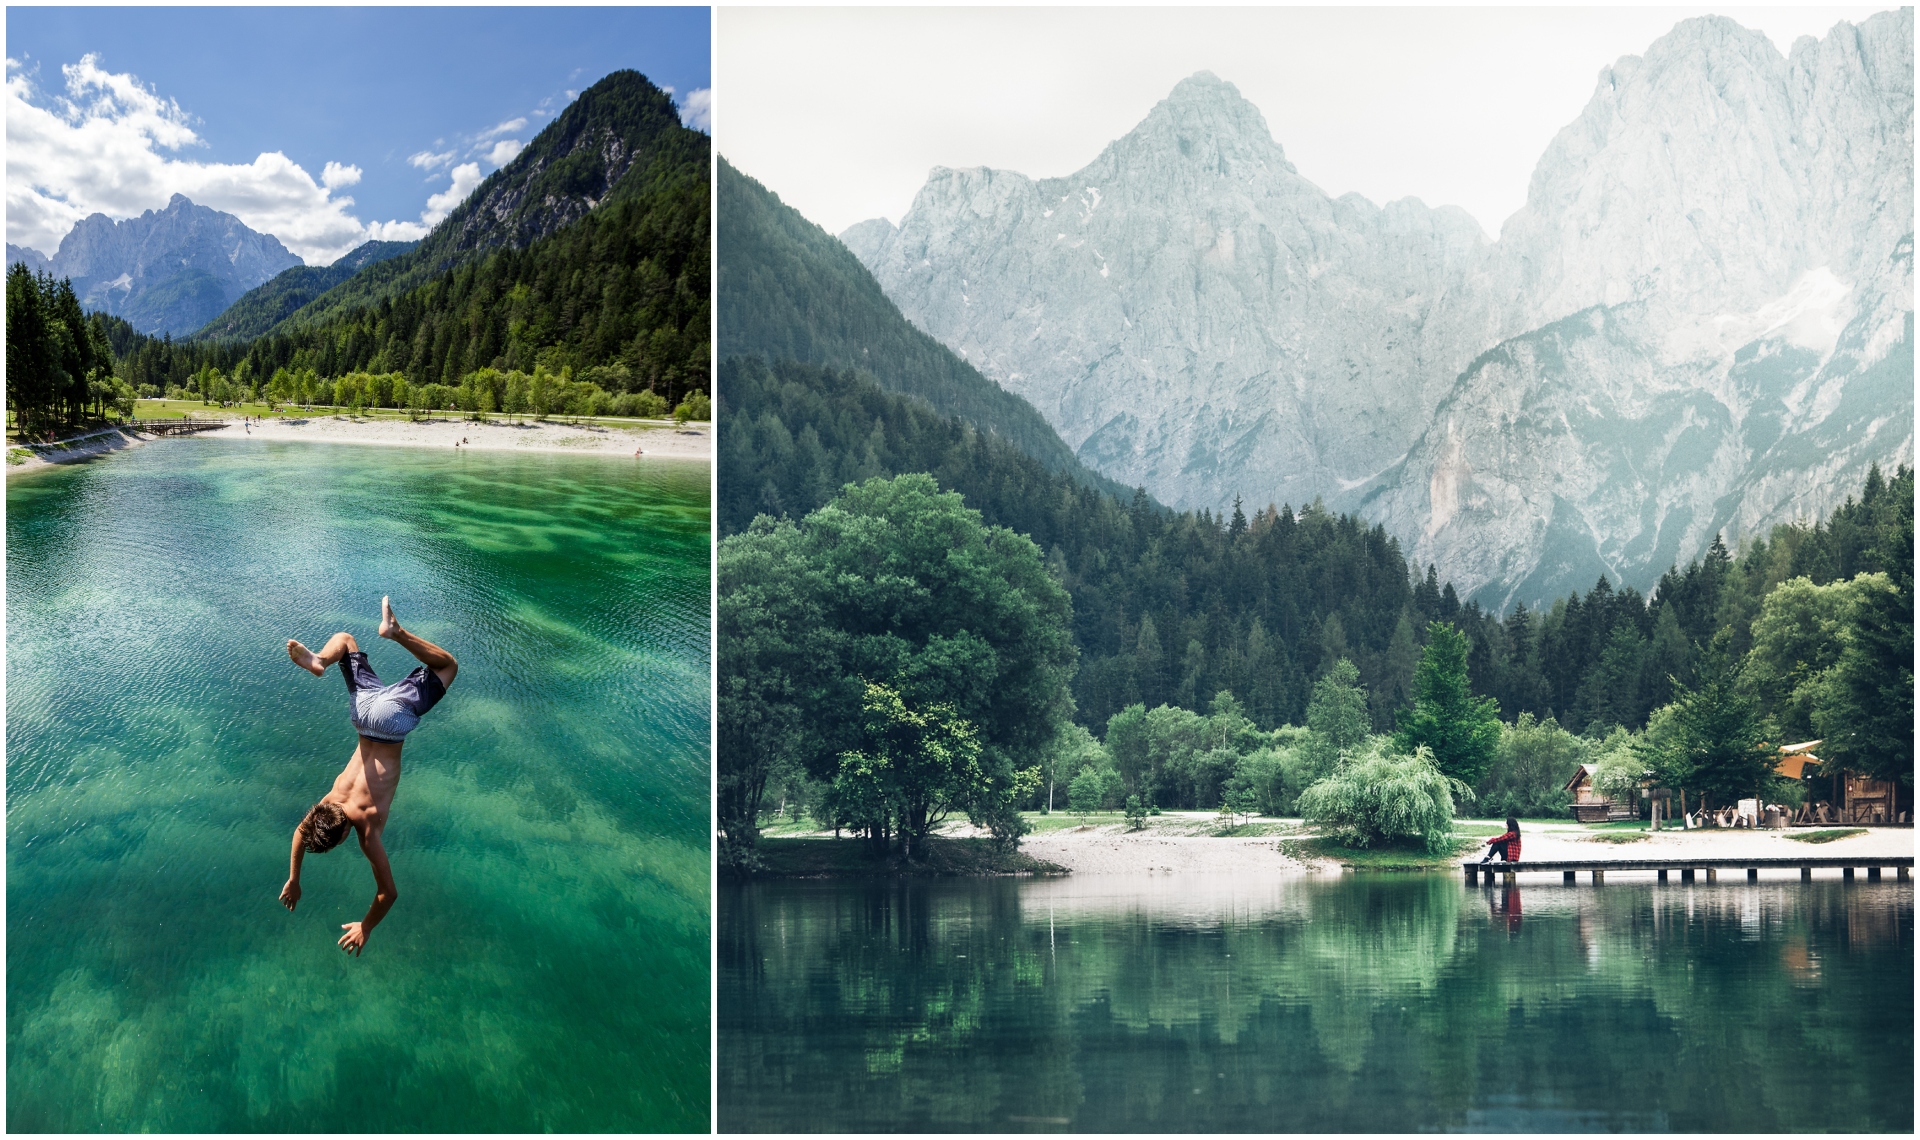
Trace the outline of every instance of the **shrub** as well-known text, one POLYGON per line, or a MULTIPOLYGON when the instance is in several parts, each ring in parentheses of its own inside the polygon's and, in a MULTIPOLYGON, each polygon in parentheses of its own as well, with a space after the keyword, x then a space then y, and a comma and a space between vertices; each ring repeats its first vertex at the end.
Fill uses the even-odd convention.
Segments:
POLYGON ((1374 738, 1327 778, 1312 785, 1300 796, 1299 807, 1308 822, 1328 827, 1334 838, 1351 846, 1366 847, 1417 844, 1432 854, 1444 853, 1450 841, 1455 796, 1472 796, 1467 786, 1442 774, 1423 745, 1412 756, 1391 754, 1384 738, 1374 738))
POLYGON ((684 398, 681 404, 675 407, 674 414, 676 421, 683 424, 689 421, 707 421, 711 419, 711 404, 709 399, 701 390, 695 389, 684 398))

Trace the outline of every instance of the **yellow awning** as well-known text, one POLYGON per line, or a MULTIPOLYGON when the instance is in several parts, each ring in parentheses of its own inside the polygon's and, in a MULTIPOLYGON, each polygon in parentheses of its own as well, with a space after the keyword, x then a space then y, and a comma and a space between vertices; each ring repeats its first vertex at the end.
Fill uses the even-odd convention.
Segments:
POLYGON ((1816 740, 1797 745, 1782 747, 1783 756, 1774 769, 1776 773, 1790 779, 1801 779, 1807 765, 1821 763, 1820 759, 1809 750, 1822 742, 1816 740))

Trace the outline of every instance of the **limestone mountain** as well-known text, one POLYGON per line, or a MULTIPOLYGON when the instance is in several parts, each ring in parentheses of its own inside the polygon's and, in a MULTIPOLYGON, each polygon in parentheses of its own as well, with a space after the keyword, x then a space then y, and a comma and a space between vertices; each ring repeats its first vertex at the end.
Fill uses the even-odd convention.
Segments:
POLYGON ((70 279, 83 306, 124 318, 137 330, 154 335, 191 333, 250 290, 302 261, 271 235, 254 232, 235 216, 196 204, 176 193, 166 207, 118 222, 99 212, 78 222, 50 259, 9 244, 8 264, 23 260, 58 277, 70 279))
POLYGON ((1378 207, 1355 194, 1331 199, 1294 168, 1256 110, 1232 86, 1204 73, 1183 82, 1136 128, 1071 177, 1036 180, 1005 171, 935 169, 898 228, 876 219, 842 235, 908 317, 1010 391, 1026 396, 1090 466, 1179 506, 1219 508, 1234 497, 1358 507, 1484 602, 1537 601, 1606 575, 1645 590, 1669 564, 1784 521, 1830 512, 1872 463, 1912 462, 1912 9, 1802 39, 1783 57, 1764 36, 1718 16, 1683 22, 1647 50, 1601 71, 1590 103, 1539 160, 1525 206, 1492 242, 1464 212, 1407 199, 1378 207))

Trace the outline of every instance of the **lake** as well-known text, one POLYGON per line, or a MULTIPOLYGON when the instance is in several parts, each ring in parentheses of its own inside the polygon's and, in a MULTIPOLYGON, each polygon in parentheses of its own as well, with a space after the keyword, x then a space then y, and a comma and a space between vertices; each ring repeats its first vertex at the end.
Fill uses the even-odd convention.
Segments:
POLYGON ((7 490, 7 1125, 10 1131, 476 1131, 705 1130, 709 1119, 709 471, 704 463, 180 439, 10 481, 7 490), (356 960, 335 947, 341 924, 361 918, 374 894, 371 874, 354 841, 306 860, 298 912, 279 906, 293 825, 330 786, 355 746, 339 670, 315 679, 286 659, 286 637, 316 648, 336 629, 353 633, 384 680, 398 680, 416 662, 375 633, 381 594, 390 594, 402 623, 460 658, 459 679, 409 739, 386 842, 401 898, 356 960))
POLYGON ((1910 884, 1831 881, 1467 888, 1452 875, 1356 875, 1263 882, 1189 876, 724 884, 718 896, 719 1030, 717 1123, 722 1130, 969 1131, 1912 1131, 1914 901, 1910 884))

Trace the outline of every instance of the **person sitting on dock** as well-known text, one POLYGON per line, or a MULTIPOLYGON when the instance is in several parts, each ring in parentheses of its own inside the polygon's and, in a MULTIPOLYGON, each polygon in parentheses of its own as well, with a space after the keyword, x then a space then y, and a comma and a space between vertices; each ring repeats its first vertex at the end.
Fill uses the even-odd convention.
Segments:
POLYGON ((343 841, 349 828, 355 831, 373 872, 378 892, 362 921, 342 924, 341 949, 359 956, 371 931, 386 915, 398 897, 382 838, 400 775, 403 739, 444 695, 458 672, 458 661, 446 650, 404 630, 395 618, 388 598, 383 597, 378 636, 396 641, 423 664, 399 682, 383 686, 350 633, 336 632, 317 655, 292 638, 286 644, 293 662, 319 677, 338 661, 350 695, 350 720, 358 735, 358 745, 330 791, 308 811, 293 833, 289 877, 279 899, 291 912, 301 898, 300 873, 304 853, 325 853, 343 841))
POLYGON ((1489 851, 1481 863, 1491 862, 1496 854, 1504 861, 1509 863, 1519 861, 1521 849, 1521 837, 1519 825, 1515 817, 1509 816, 1506 821, 1506 832, 1488 840, 1489 851))

